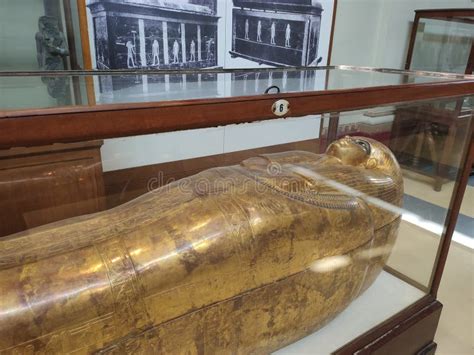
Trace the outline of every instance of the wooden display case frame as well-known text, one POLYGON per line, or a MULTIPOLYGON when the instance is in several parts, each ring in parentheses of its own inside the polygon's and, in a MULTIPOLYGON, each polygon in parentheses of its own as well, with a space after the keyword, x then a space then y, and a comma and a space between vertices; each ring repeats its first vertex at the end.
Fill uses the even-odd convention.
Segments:
MULTIPOLYGON (((458 100, 454 109, 438 109, 437 112, 432 112, 433 115, 441 116, 442 122, 436 122, 444 126, 448 131, 447 139, 440 150, 439 154, 440 158, 431 157, 434 168, 432 172, 424 172, 415 166, 408 164, 404 165, 404 167, 425 175, 434 179, 434 191, 440 191, 444 182, 447 182, 446 175, 446 167, 448 159, 452 152, 458 131, 463 131, 462 120, 463 112, 463 100, 458 100)), ((456 22, 469 24, 474 26, 474 9, 455 8, 451 9, 423 9, 415 10, 415 15, 411 32, 407 55, 405 66, 405 70, 411 70, 416 40, 421 21, 429 19, 433 19, 446 22, 456 22)), ((403 135, 403 125, 406 124, 402 116, 406 116, 407 121, 417 122, 421 125, 432 122, 423 121, 423 116, 430 117, 430 115, 421 114, 421 119, 415 114, 411 114, 401 109, 398 117, 395 121, 395 136, 403 135)), ((474 41, 472 41, 468 57, 466 63, 464 74, 472 74, 474 69, 474 41)), ((396 147, 391 147, 395 152, 396 155, 403 152, 396 147)), ((418 142, 420 149, 425 142, 418 142)), ((436 150, 435 144, 431 144, 431 149, 436 150)))
MULTIPOLYGON (((339 112, 392 104, 472 95, 474 91, 474 77, 468 76, 445 75, 450 80, 428 83, 395 85, 352 89, 272 94, 252 96, 142 103, 81 106, 72 107, 0 111, 0 149, 22 146, 35 146, 56 143, 66 143, 182 130, 273 119, 277 118, 270 109, 277 99, 286 99, 290 104, 290 111, 287 115, 292 117, 327 113, 335 115, 339 112)), ((447 215, 447 220, 441 240, 428 294, 417 302, 337 350, 336 354, 363 353, 399 353, 407 354, 420 352, 428 353, 436 347, 433 340, 442 306, 436 299, 439 286, 474 156, 473 124, 470 125, 469 146, 463 153, 460 179, 456 182, 447 215)), ((352 70, 388 72, 399 74, 414 74, 406 71, 358 68, 352 70)), ((101 75, 100 72, 76 72, 75 75, 101 75)), ((70 75, 70 73, 57 73, 53 75, 70 75)))
MULTIPOLYGON (((449 21, 470 23, 474 25, 474 20, 469 17, 474 17, 474 9, 467 9, 455 8, 453 9, 425 9, 415 10, 415 16, 411 33, 406 62, 405 67, 406 70, 410 70, 412 62, 417 32, 421 19, 436 19, 444 21, 449 21)), ((465 74, 472 74, 474 69, 474 41, 473 41, 466 66, 465 74)))

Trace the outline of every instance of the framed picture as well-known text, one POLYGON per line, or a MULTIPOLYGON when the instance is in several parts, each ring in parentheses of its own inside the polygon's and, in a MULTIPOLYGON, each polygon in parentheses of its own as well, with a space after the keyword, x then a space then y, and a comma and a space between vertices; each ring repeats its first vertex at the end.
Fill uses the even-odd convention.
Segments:
POLYGON ((91 63, 92 68, 105 70, 114 69, 181 69, 218 67, 218 24, 221 19, 217 16, 218 0, 185 1, 181 0, 170 2, 166 2, 158 0, 82 0, 83 11, 86 15, 89 45, 92 54, 91 63))
POLYGON ((275 0, 271 1, 259 0, 232 0, 232 6, 227 9, 227 15, 231 36, 227 42, 227 50, 230 55, 225 63, 227 68, 255 67, 260 65, 277 66, 313 66, 329 64, 330 44, 332 35, 333 20, 337 2, 333 0, 321 0, 317 1, 305 0, 275 0))

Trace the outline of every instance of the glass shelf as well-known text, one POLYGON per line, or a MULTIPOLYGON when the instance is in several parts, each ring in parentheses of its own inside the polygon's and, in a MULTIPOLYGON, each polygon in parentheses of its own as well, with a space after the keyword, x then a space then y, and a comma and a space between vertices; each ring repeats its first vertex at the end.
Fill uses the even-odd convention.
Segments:
POLYGON ((120 71, 98 72, 58 72, 50 73, 32 72, 0 73, 0 109, 4 111, 61 107, 71 107, 85 105, 91 106, 108 104, 145 103, 180 100, 222 98, 263 95, 270 86, 278 86, 269 92, 274 93, 279 89, 281 93, 321 92, 416 84, 436 83, 472 79, 472 76, 468 76, 421 72, 412 72, 393 70, 339 66, 337 67, 268 69, 254 70, 225 70, 177 71, 140 71, 136 72, 120 71))

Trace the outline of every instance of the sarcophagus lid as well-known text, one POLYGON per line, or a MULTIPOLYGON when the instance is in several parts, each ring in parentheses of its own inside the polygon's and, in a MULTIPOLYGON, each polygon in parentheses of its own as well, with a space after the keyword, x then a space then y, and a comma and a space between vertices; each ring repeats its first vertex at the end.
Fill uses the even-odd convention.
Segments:
POLYGON ((378 142, 363 138, 345 138, 334 143, 321 155, 298 151, 259 156, 245 161, 239 165, 211 169, 163 187, 126 204, 104 212, 63 221, 8 237, 0 242, 0 351, 23 353, 92 353, 96 352, 177 354, 254 353, 269 352, 290 343, 319 328, 332 319, 372 283, 385 263, 396 236, 403 190, 399 166, 388 149, 378 142))

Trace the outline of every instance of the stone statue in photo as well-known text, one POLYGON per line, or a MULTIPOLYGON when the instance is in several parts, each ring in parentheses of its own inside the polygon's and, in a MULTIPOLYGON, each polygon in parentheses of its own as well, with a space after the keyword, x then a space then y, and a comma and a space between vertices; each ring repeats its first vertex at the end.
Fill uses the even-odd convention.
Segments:
POLYGON ((152 58, 153 56, 152 66, 157 66, 160 64, 159 53, 160 49, 158 40, 156 39, 155 38, 152 44, 152 58))
POLYGON ((194 40, 191 40, 190 47, 190 62, 195 62, 196 60, 196 55, 195 57, 196 49, 196 45, 194 40))
POLYGON ((134 58, 136 53, 135 49, 135 45, 133 44, 131 40, 128 40, 125 45, 127 48, 127 64, 128 68, 135 68, 136 66, 135 60, 134 58))
POLYGON ((290 47, 291 32, 291 28, 290 24, 287 24, 285 32, 285 47, 290 47))
POLYGON ((179 44, 177 40, 174 40, 172 52, 173 54, 173 63, 175 64, 179 63, 179 44))
POLYGON ((262 42, 261 36, 262 32, 262 25, 260 19, 257 24, 257 42, 262 42))
POLYGON ((248 19, 246 19, 245 24, 245 39, 248 40, 249 40, 249 23, 248 19))
POLYGON ((276 27, 275 22, 272 22, 271 27, 271 43, 272 45, 276 45, 275 39, 276 31, 276 27))

